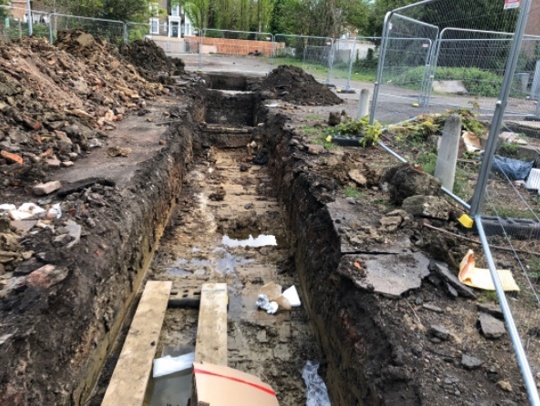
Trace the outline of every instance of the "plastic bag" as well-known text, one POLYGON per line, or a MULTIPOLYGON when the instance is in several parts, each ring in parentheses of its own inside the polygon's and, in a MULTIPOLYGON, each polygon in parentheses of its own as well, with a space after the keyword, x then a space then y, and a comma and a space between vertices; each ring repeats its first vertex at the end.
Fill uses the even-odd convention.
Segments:
POLYGON ((527 162, 515 159, 508 158, 495 155, 492 166, 492 170, 507 176, 511 180, 522 180, 526 179, 530 172, 534 163, 533 161, 527 162))
POLYGON ((153 364, 153 377, 155 378, 167 375, 185 370, 191 368, 195 359, 195 352, 190 352, 190 353, 178 356, 179 357, 172 357, 168 355, 164 357, 160 358, 154 359, 153 364))
POLYGON ((306 406, 331 406, 326 385, 322 378, 318 375, 317 371, 319 367, 319 363, 314 361, 307 361, 302 373, 302 376, 305 382, 307 389, 306 398, 307 396, 306 406))

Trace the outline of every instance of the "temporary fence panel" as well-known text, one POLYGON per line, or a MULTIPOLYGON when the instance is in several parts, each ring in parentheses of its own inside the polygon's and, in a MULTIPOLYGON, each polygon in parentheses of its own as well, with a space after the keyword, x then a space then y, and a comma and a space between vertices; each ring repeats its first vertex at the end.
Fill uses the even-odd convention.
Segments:
POLYGON ((376 72, 377 62, 378 45, 381 39, 380 37, 358 37, 347 39, 338 39, 334 41, 333 54, 334 52, 330 82, 337 87, 338 92, 349 93, 357 93, 361 89, 368 89, 371 93, 376 72))
POLYGON ((96 18, 84 17, 54 13, 50 15, 50 25, 51 29, 50 34, 50 39, 53 44, 56 40, 58 33, 63 30, 69 30, 80 29, 92 35, 103 37, 113 44, 120 45, 124 40, 125 33, 124 24, 122 21, 111 20, 96 18))
POLYGON ((238 70, 239 72, 266 73, 271 69, 270 61, 272 56, 274 46, 272 33, 210 29, 204 29, 198 39, 198 43, 192 45, 196 46, 199 53, 199 62, 201 70, 222 70, 226 66, 228 70, 238 70))
POLYGON ((29 29, 27 9, 7 6, 0 6, 0 36, 5 40, 12 40, 21 38, 29 35, 29 29))
POLYGON ((426 107, 427 89, 433 50, 433 44, 439 34, 439 28, 431 24, 398 14, 388 14, 385 21, 385 32, 382 39, 372 106, 371 111, 371 120, 378 120, 384 123, 402 121, 415 116, 426 107))
MULTIPOLYGON (((474 219, 485 257, 476 256, 481 268, 489 267, 488 280, 494 285, 531 405, 540 405, 537 386, 528 361, 540 359, 540 346, 525 338, 535 333, 540 319, 538 285, 540 278, 540 263, 536 254, 540 248, 540 208, 537 189, 533 192, 524 188, 540 182, 540 173, 530 170, 537 159, 536 148, 520 147, 524 140, 516 131, 505 134, 503 138, 513 138, 512 142, 501 142, 501 130, 512 130, 510 116, 514 119, 537 115, 536 108, 537 89, 540 85, 540 67, 536 37, 524 36, 531 0, 522 0, 520 8, 505 9, 503 2, 471 2, 463 0, 426 0, 391 11, 386 17, 370 120, 385 119, 396 124, 387 136, 386 143, 393 143, 390 152, 396 156, 417 155, 420 149, 436 159, 437 152, 428 139, 437 129, 438 115, 418 116, 420 112, 437 113, 454 106, 462 116, 468 140, 487 135, 487 141, 478 147, 486 150, 481 154, 470 152, 458 165, 458 170, 465 173, 460 185, 456 182, 452 191, 461 189, 455 198, 474 219), (417 114, 405 105, 395 107, 395 117, 383 116, 390 102, 383 97, 386 93, 419 96, 417 114), (500 281, 497 269, 508 269, 521 289, 518 297, 509 304, 503 289, 508 280, 500 281), (411 58, 403 52, 415 47, 415 41, 431 40, 427 55, 413 52, 411 58), (416 143, 413 149, 397 140, 412 135, 416 143), (392 46, 396 38, 410 38, 403 41, 404 46, 392 46), (490 123, 483 131, 479 117, 490 123), (403 122, 409 118, 416 118, 411 122, 403 122), (501 159, 495 153, 507 155, 501 159)), ((523 126, 536 134, 540 127, 533 121, 523 126)))
POLYGON ((145 23, 135 23, 129 22, 124 24, 124 43, 129 43, 138 40, 142 40, 149 37, 151 33, 151 24, 145 23))
POLYGON ((272 63, 276 66, 286 64, 299 66, 307 72, 311 74, 317 79, 323 82, 330 84, 331 80, 331 70, 334 54, 334 39, 327 37, 305 36, 299 35, 277 34, 274 37, 274 50, 272 63))
MULTIPOLYGON (((508 57, 512 42, 512 34, 503 32, 450 28, 446 28, 441 31, 440 36, 436 43, 436 51, 432 68, 431 82, 429 88, 431 106, 444 106, 448 108, 457 108, 468 106, 484 114, 492 114, 502 85, 504 70, 504 62, 508 57)), ((540 38, 529 36, 524 39, 505 114, 509 116, 516 115, 534 115, 536 110, 535 101, 530 98, 532 80, 538 55, 538 46, 540 38)))

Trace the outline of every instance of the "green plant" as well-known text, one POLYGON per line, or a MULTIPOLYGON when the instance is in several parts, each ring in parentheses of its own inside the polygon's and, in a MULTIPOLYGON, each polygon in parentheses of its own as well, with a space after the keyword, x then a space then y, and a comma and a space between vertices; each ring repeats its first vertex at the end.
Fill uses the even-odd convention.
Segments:
MULTIPOLYGON (((470 96, 496 97, 499 93, 502 83, 502 77, 492 72, 476 68, 459 68, 437 67, 435 74, 435 80, 461 80, 467 91, 470 96)), ((385 80, 391 80, 394 84, 414 89, 420 89, 425 75, 425 69, 422 65, 405 71, 389 78, 385 78, 385 80)))
POLYGON ((373 145, 379 141, 383 128, 382 124, 376 121, 372 124, 369 124, 369 118, 366 116, 358 120, 347 120, 342 122, 335 127, 334 126, 333 135, 355 136, 359 137, 359 142, 362 147, 368 147, 373 145))
POLYGON ((518 143, 510 142, 503 142, 499 147, 497 153, 502 156, 511 158, 515 158, 519 157, 519 155, 520 147, 518 143))
POLYGON ((360 191, 354 187, 345 187, 344 191, 343 191, 345 196, 348 197, 356 199, 359 199, 362 195, 361 191, 360 191))

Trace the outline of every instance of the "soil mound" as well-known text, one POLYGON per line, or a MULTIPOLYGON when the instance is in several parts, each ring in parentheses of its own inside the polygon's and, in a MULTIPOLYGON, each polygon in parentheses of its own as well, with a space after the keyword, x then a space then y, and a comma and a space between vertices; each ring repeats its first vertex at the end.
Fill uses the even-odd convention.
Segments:
POLYGON ((318 82, 312 75, 305 72, 300 68, 288 65, 281 65, 273 70, 261 84, 261 90, 265 90, 273 92, 276 98, 293 103, 301 105, 334 105, 342 103, 344 101, 336 95, 326 86, 318 82))
POLYGON ((181 59, 176 58, 174 59, 167 57, 163 49, 158 46, 152 40, 138 40, 129 44, 125 44, 120 47, 121 54, 131 63, 136 66, 140 74, 148 80, 155 80, 157 75, 162 74, 169 75, 173 74, 178 75, 185 72, 184 68, 185 64, 181 59))
POLYGON ((78 30, 59 32, 58 46, 51 46, 45 39, 27 38, 11 43, 0 43, 0 157, 0 170, 3 186, 16 185, 22 180, 30 181, 42 179, 49 168, 72 165, 85 149, 103 146, 104 131, 115 129, 115 122, 122 120, 127 112, 144 108, 146 100, 170 92, 160 84, 147 82, 131 64, 127 64, 115 47, 104 40, 78 30))

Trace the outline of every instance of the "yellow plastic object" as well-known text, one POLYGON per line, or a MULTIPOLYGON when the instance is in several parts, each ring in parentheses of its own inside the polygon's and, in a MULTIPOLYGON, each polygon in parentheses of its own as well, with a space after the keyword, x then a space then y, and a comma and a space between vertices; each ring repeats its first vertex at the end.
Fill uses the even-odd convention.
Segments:
POLYGON ((474 221, 471 217, 464 213, 464 214, 461 215, 458 220, 460 224, 466 228, 472 228, 474 221))
MULTIPOLYGON (((485 290, 496 290, 489 269, 477 268, 475 267, 475 263, 473 251, 469 250, 460 263, 460 271, 458 277, 461 283, 473 287, 485 290)), ((510 270, 497 270, 497 273, 504 291, 520 291, 520 290, 515 281, 510 270)))
POLYGON ((330 142, 328 143, 332 142, 332 136, 327 136, 326 138, 326 142, 330 142))
POLYGON ((411 106, 415 107, 419 107, 419 103, 417 102, 415 102, 411 104, 413 105, 411 106))

